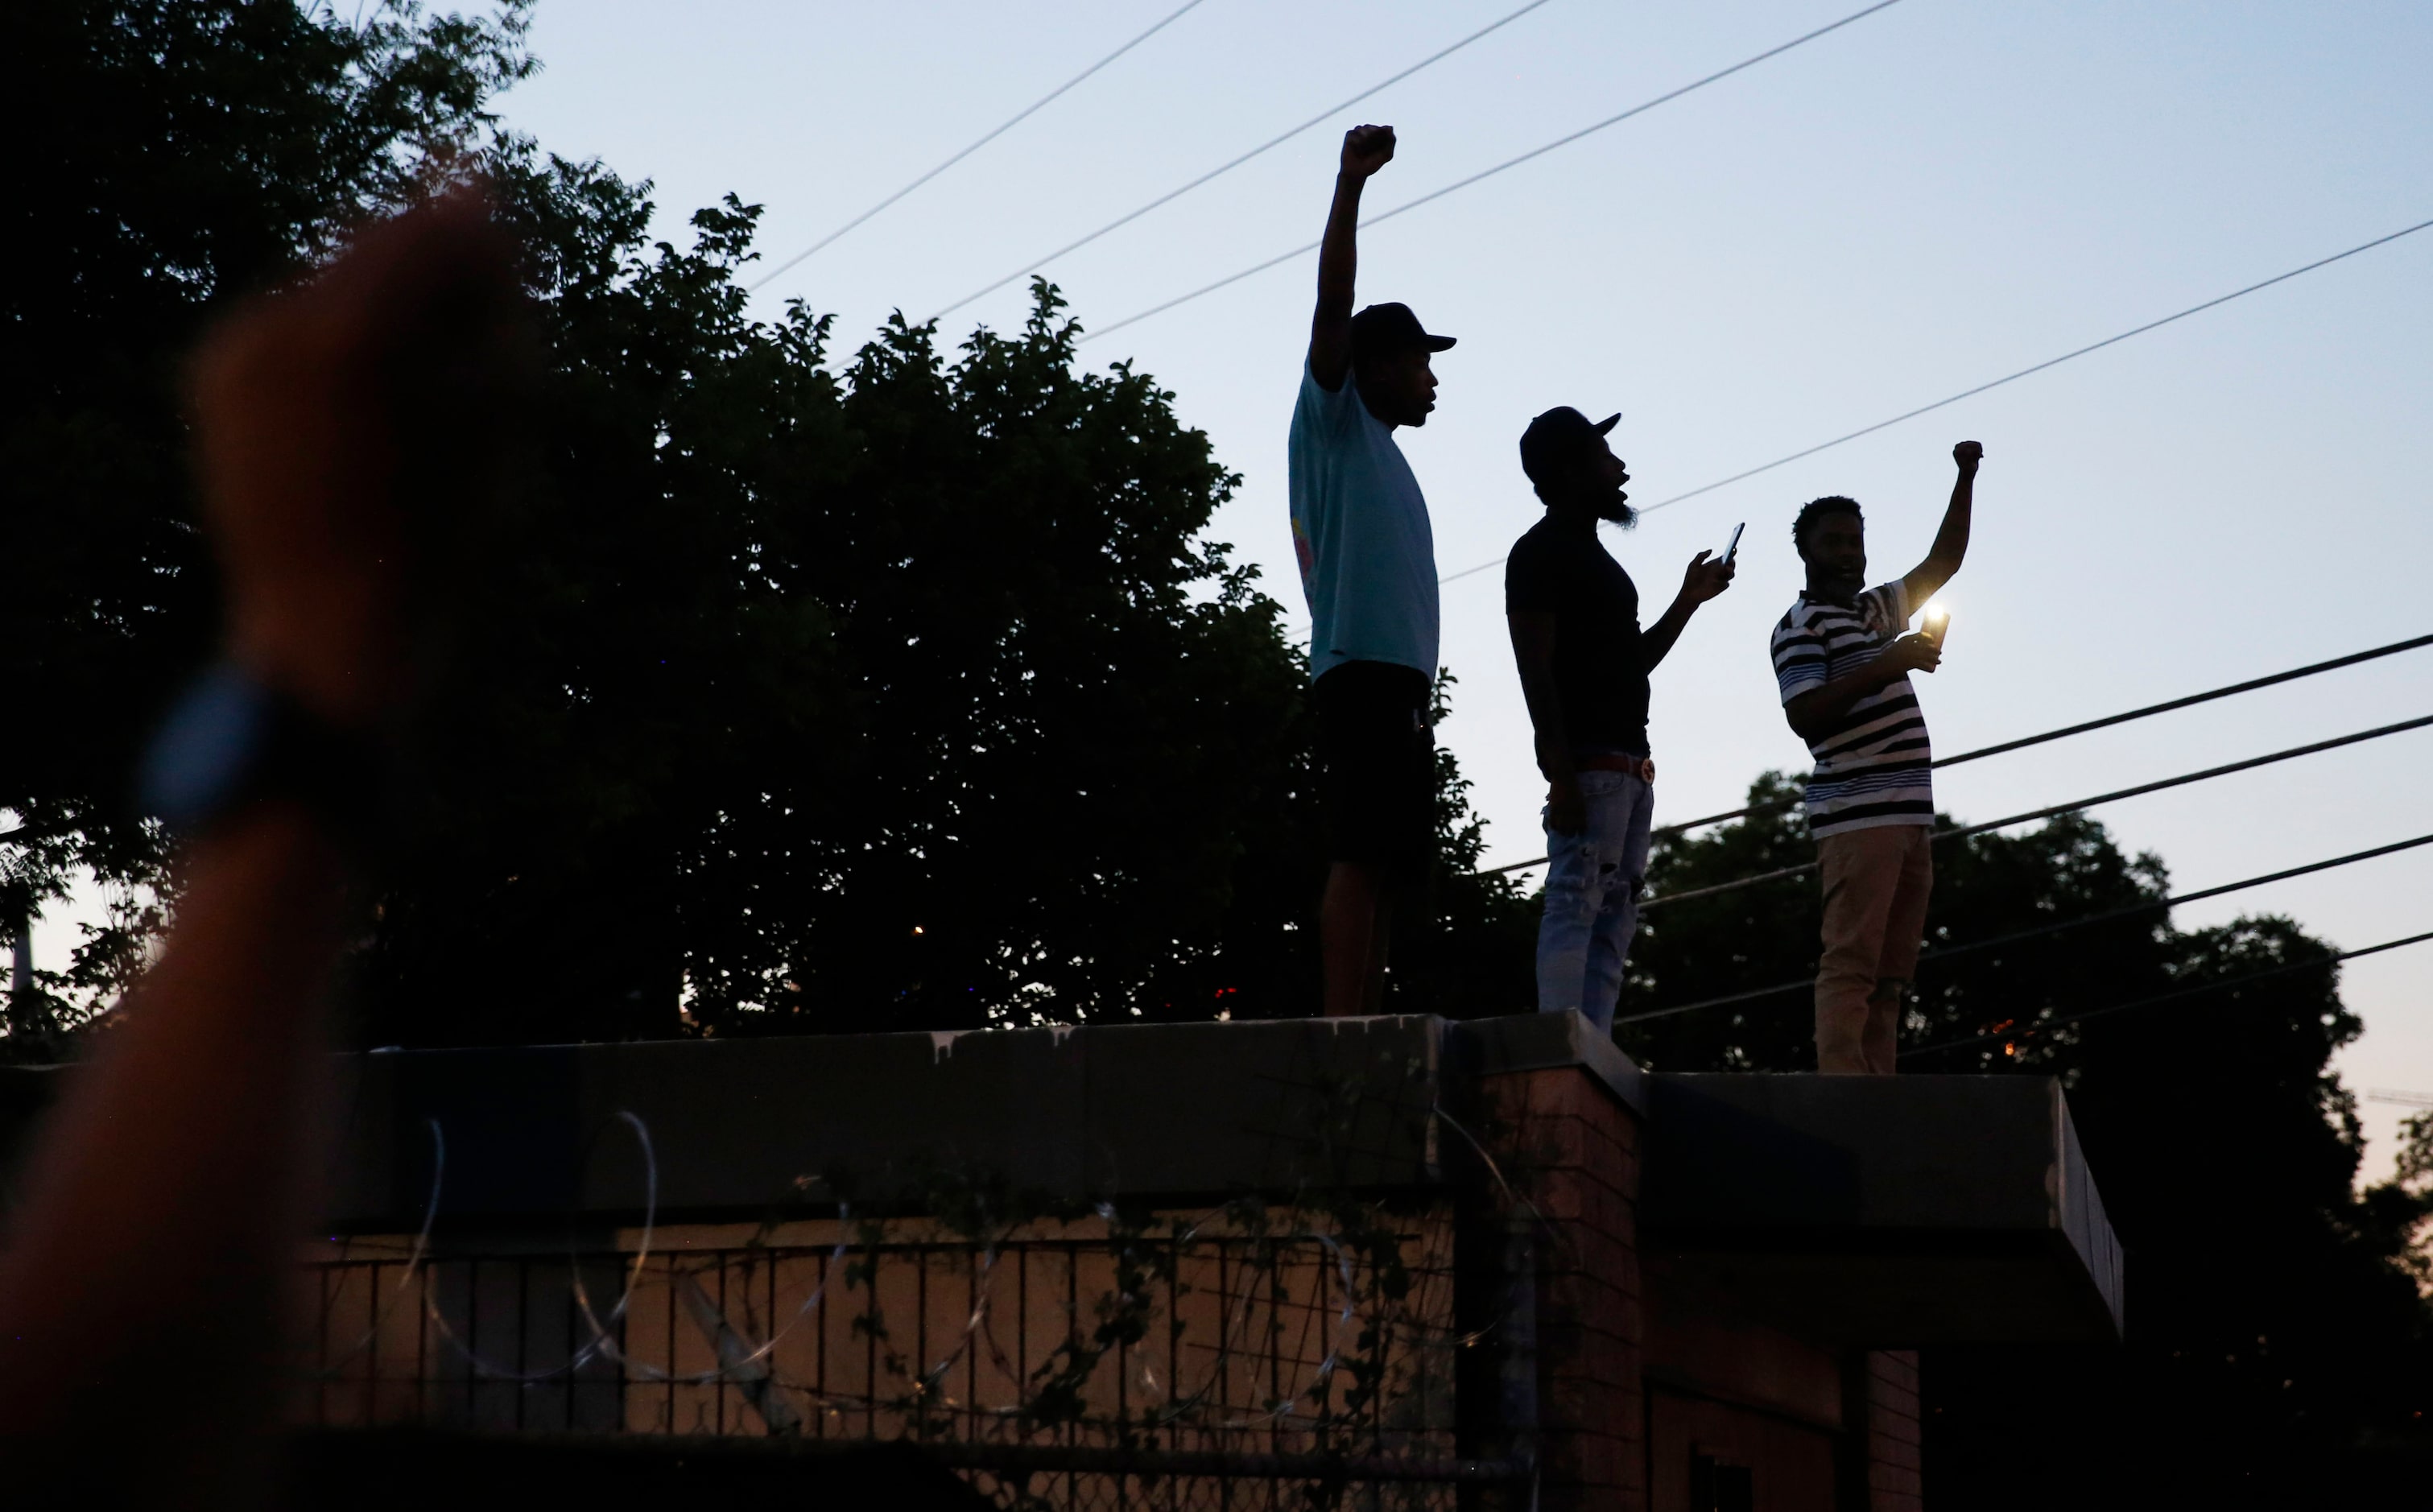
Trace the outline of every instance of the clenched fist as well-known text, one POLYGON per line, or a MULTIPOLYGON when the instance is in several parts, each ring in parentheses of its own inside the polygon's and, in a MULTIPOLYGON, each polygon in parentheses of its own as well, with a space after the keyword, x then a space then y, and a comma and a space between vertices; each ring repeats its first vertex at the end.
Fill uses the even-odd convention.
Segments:
POLYGON ((1345 135, 1340 161, 1340 172, 1347 177, 1362 180, 1372 175, 1392 159, 1397 144, 1392 127, 1363 124, 1351 128, 1345 135))

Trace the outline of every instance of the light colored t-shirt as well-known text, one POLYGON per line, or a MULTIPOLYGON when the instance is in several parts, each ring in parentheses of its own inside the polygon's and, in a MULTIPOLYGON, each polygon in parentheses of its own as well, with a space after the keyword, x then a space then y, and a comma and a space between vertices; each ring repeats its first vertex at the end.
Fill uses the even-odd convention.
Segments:
POLYGON ((1431 528, 1423 495, 1389 428, 1369 413, 1350 374, 1336 393, 1322 388, 1305 363, 1291 425, 1288 450, 1290 516, 1296 554, 1312 621, 1310 662, 1313 679, 1349 660, 1376 661, 1414 668, 1432 680, 1438 667, 1438 593, 1431 528))

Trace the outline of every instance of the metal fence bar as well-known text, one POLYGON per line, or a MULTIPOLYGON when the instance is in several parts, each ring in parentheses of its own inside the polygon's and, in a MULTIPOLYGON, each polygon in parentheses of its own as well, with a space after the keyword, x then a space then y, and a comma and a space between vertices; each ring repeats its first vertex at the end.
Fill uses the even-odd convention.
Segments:
MULTIPOLYGON (((854 1245, 850 1287, 830 1242, 655 1251, 642 1263, 612 1247, 555 1257, 540 1252, 435 1255, 401 1272, 395 1257, 321 1261, 323 1391, 315 1415, 339 1427, 357 1400, 363 1424, 413 1422, 599 1442, 631 1429, 656 1442, 698 1436, 742 1444, 765 1419, 750 1386, 730 1417, 721 1335, 701 1346, 675 1315, 686 1277, 769 1367, 771 1390, 806 1394, 821 1426, 792 1442, 920 1439, 959 1470, 1049 1477, 1027 1492, 1108 1507, 1298 1505, 1290 1482, 1454 1484, 1498 1477, 1503 1462, 1459 1460, 1443 1368, 1427 1355, 1450 1341, 1446 1215, 1336 1217, 1306 1210, 1255 1227, 1204 1234, 1176 1215, 1145 1232, 1028 1234, 993 1245, 924 1237, 854 1245), (1138 1340, 1118 1335, 1094 1362, 1090 1338, 1097 1298, 1127 1266, 1145 1276, 1147 1287, 1122 1303, 1150 1325, 1138 1340), (602 1266, 625 1272, 638 1304, 604 1319, 605 1339, 593 1340, 568 1286, 602 1266), (1025 1418, 1035 1370, 1078 1374, 1079 1412, 1047 1420, 1025 1418), (842 1345, 863 1332, 862 1377, 840 1379, 829 1359, 830 1331, 842 1345), (1375 1265, 1403 1266, 1411 1283, 1389 1299, 1362 1283, 1375 1265), (881 1316, 914 1350, 910 1359, 849 1317, 881 1316), (967 1267, 961 1298, 929 1285, 937 1264, 967 1267), (351 1286, 366 1287, 367 1341, 353 1345, 351 1286), (1344 1349, 1376 1374, 1313 1373, 1344 1349), (1340 1250, 1322 1234, 1337 1232, 1401 1251, 1340 1250), (1049 1270, 1034 1287, 1031 1263, 1062 1256, 1062 1286, 1049 1270), (1150 1380, 1162 1330, 1167 1378, 1150 1380), (946 1401, 953 1373, 964 1376, 965 1402, 946 1401), (396 1304, 383 1310, 388 1272, 398 1271, 396 1304), (1348 1411, 1347 1392, 1366 1386, 1370 1398, 1348 1411), (1376 1342, 1355 1347, 1350 1331, 1366 1326, 1376 1342), (1345 1252, 1359 1256, 1354 1279, 1341 1274, 1345 1252), (814 1335, 782 1343, 797 1321, 814 1335), (1211 1484, 1155 1487, 1159 1476, 1211 1484), (413 1327, 412 1353, 392 1330, 413 1327), (785 1313, 822 1296, 827 1307, 785 1313), (637 1400, 658 1409, 635 1422, 637 1400), (351 1362, 331 1348, 344 1334, 351 1362)), ((1349 1504, 1406 1504, 1374 1490, 1349 1504)))

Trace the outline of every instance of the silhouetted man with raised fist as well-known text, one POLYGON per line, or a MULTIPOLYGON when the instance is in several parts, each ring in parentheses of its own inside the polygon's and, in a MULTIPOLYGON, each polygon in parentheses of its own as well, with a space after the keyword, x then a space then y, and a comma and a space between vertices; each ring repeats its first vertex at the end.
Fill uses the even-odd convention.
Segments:
POLYGON ((1816 765, 1804 793, 1808 824, 1817 843, 1824 895, 1821 959, 1814 996, 1818 1070, 1831 1074, 1892 1074, 1897 1056, 1897 1029, 1920 951, 1932 877, 1931 841, 1934 820, 1930 738, 1909 674, 1939 667, 1943 630, 1931 620, 1924 634, 1901 633, 1963 563, 1967 546, 1982 445, 1968 440, 1953 448, 1957 480, 1927 558, 1901 577, 1867 588, 1864 526, 1859 503, 1844 496, 1822 497, 1803 506, 1794 524, 1795 544, 1806 567, 1807 587, 1772 634, 1771 654, 1788 723, 1809 745, 1816 765))
POLYGON ((1289 441, 1290 514, 1297 559, 1313 624, 1310 647, 1330 872, 1320 910, 1325 1013, 1332 1016, 1380 1012, 1393 906, 1424 880, 1433 854, 1435 777, 1431 710, 1438 641, 1438 585, 1429 516, 1421 491, 1392 435, 1396 427, 1423 425, 1436 401, 1431 355, 1455 346, 1454 338, 1429 334, 1403 303, 1375 304, 1353 314, 1359 207, 1364 185, 1395 153, 1391 127, 1364 125, 1348 131, 1319 258, 1317 306, 1289 441))

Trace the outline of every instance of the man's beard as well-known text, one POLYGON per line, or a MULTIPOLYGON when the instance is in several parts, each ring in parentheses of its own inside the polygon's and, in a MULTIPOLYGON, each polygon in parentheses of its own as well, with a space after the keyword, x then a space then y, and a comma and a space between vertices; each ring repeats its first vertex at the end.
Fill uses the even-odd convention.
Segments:
POLYGON ((1597 515, 1600 520, 1626 529, 1635 525, 1637 513, 1618 492, 1613 498, 1598 506, 1597 515))

